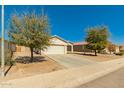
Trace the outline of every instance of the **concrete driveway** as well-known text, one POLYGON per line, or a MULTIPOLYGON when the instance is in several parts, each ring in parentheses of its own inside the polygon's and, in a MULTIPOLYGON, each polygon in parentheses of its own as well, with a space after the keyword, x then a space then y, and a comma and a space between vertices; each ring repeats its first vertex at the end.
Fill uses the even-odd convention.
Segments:
POLYGON ((48 57, 54 60, 60 64, 68 68, 76 67, 88 65, 98 64, 98 62, 95 62, 92 60, 87 59, 77 55, 71 54, 49 54, 48 57))

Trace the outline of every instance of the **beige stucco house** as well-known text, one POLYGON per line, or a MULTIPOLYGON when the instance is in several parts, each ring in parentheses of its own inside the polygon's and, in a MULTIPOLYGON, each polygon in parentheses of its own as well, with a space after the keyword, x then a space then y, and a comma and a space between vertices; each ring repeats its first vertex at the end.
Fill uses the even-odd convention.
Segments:
MULTIPOLYGON (((85 46, 89 43, 85 42, 77 42, 73 43, 73 51, 76 52, 95 52, 89 49, 86 49, 85 46)), ((120 52, 120 50, 124 50, 124 47, 121 47, 119 50, 119 46, 116 45, 116 48, 114 52, 111 52, 113 53, 111 54, 120 52)), ((107 47, 101 52, 104 53, 110 54, 110 52, 107 47)), ((69 51, 71 51, 71 47, 69 45, 67 49, 69 51)))
POLYGON ((46 47, 48 48, 43 51, 41 51, 41 53, 48 54, 67 54, 67 47, 68 45, 72 47, 72 50, 71 50, 73 53, 73 45, 69 42, 65 40, 60 37, 55 35, 56 36, 52 36, 50 39, 51 45, 48 47, 46 47))

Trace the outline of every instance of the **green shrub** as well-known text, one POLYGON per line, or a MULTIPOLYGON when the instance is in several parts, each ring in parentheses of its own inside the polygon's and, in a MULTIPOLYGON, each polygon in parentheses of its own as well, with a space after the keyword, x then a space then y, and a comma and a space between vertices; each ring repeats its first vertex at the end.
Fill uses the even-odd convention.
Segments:
MULTIPOLYGON (((12 60, 13 52, 9 49, 5 49, 5 65, 14 65, 16 63, 14 62, 16 61, 12 60)), ((0 66, 1 64, 1 51, 0 53, 0 66)))
POLYGON ((116 55, 123 56, 124 54, 124 52, 118 52, 120 53, 115 53, 116 55))

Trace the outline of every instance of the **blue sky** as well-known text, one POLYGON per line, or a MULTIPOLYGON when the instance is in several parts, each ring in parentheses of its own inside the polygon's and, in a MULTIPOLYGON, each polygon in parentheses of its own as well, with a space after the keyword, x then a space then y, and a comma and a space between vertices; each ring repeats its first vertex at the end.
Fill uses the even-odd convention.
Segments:
POLYGON ((85 37, 85 29, 88 27, 90 27, 98 25, 105 25, 109 27, 109 30, 111 33, 110 39, 113 43, 118 44, 124 44, 124 6, 83 6, 85 5, 79 6, 75 6, 77 5, 71 6, 52 6, 48 6, 44 5, 46 6, 5 6, 5 26, 6 32, 8 29, 9 21, 12 14, 16 12, 21 13, 24 11, 30 11, 35 10, 37 14, 38 13, 41 13, 42 8, 44 8, 45 12, 48 16, 50 21, 52 35, 57 35, 65 39, 73 42, 77 42, 84 41, 85 37))

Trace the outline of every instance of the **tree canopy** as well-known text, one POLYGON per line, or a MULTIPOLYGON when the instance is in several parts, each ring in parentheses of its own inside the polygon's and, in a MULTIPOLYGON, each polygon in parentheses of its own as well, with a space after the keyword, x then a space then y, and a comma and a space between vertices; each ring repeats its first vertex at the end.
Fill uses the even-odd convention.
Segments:
POLYGON ((105 49, 105 47, 106 47, 109 35, 108 28, 105 26, 98 26, 89 28, 85 31, 87 32, 86 40, 85 38, 86 42, 88 42, 87 48, 93 50, 94 50, 95 54, 96 55, 97 55, 97 51, 99 51, 105 49))
POLYGON ((29 47, 31 51, 31 62, 33 59, 33 49, 39 49, 43 50, 44 49, 48 46, 50 45, 49 38, 50 40, 50 28, 48 18, 46 15, 40 14, 39 15, 34 12, 30 12, 32 13, 24 13, 20 15, 16 14, 13 15, 10 22, 9 36, 11 41, 13 41, 15 44, 23 46, 29 47))

